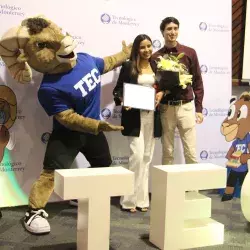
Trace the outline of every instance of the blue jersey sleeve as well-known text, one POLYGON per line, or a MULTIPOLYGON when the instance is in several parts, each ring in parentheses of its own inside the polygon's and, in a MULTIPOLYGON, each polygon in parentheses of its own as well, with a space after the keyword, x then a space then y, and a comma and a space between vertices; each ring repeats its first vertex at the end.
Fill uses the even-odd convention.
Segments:
POLYGON ((70 109, 72 109, 72 105, 65 99, 59 91, 53 88, 49 87, 43 87, 39 89, 38 94, 38 99, 41 105, 44 109, 46 113, 50 116, 54 115, 63 111, 70 109))
POLYGON ((102 73, 103 75, 104 67, 104 59, 103 58, 95 57, 92 56, 92 58, 94 61, 101 75, 102 73))
POLYGON ((246 137, 246 143, 247 149, 247 153, 250 153, 249 149, 247 148, 249 148, 250 140, 250 133, 248 133, 246 137))

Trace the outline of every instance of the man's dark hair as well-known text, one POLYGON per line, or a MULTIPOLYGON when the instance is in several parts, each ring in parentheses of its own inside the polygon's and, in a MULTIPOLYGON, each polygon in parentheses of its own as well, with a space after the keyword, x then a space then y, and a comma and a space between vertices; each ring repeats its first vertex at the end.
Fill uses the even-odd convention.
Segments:
POLYGON ((179 28, 179 21, 174 17, 165 17, 167 18, 163 19, 160 25, 160 29, 162 33, 165 29, 166 25, 167 25, 172 22, 177 25, 178 25, 179 28))

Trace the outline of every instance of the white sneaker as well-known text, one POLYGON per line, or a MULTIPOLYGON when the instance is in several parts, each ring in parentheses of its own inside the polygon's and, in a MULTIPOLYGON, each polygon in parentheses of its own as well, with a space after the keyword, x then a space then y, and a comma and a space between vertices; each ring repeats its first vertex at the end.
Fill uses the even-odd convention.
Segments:
POLYGON ((26 229, 30 232, 34 234, 42 234, 49 233, 50 231, 50 225, 46 218, 48 217, 48 214, 42 209, 38 210, 33 210, 26 212, 24 220, 24 224, 26 229))

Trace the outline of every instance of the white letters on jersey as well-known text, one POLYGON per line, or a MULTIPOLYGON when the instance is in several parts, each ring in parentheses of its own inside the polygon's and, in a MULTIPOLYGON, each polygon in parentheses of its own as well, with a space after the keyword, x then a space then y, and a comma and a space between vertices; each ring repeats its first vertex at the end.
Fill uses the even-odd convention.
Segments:
POLYGON ((236 144, 237 151, 239 151, 243 153, 245 153, 246 147, 246 145, 244 144, 238 144, 237 146, 236 144))
POLYGON ((81 80, 74 85, 74 87, 76 90, 80 90, 82 94, 82 97, 84 97, 97 86, 98 83, 99 85, 101 78, 99 74, 98 75, 98 70, 94 68, 95 69, 92 69, 90 73, 86 74, 81 80))

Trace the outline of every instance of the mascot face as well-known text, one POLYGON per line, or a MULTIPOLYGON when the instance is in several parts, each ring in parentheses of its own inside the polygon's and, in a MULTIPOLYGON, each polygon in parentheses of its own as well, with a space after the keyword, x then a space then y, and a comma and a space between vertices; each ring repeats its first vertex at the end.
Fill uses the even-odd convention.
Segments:
POLYGON ((76 41, 67 33, 64 33, 61 28, 51 21, 46 19, 43 17, 36 17, 32 18, 28 18, 22 22, 21 26, 12 28, 5 33, 0 42, 0 55, 8 68, 13 78, 22 83, 29 82, 31 79, 31 72, 30 67, 37 71, 42 73, 53 74, 67 72, 75 66, 77 57, 74 51, 77 45, 76 41))
POLYGON ((236 101, 235 99, 231 101, 231 105, 229 109, 227 118, 224 120, 221 126, 221 132, 225 137, 226 141, 230 142, 231 141, 237 138, 242 140, 250 131, 250 95, 247 93, 243 93, 240 98, 240 99, 236 101))
POLYGON ((64 72, 69 70, 75 66, 76 60, 76 54, 72 51, 75 49, 76 45, 75 41, 67 34, 63 34, 62 30, 58 26, 53 23, 40 18, 41 19, 28 19, 26 26, 28 29, 30 34, 30 38, 24 48, 24 56, 30 66, 36 70, 43 73, 47 73, 54 74, 60 72, 64 72))

